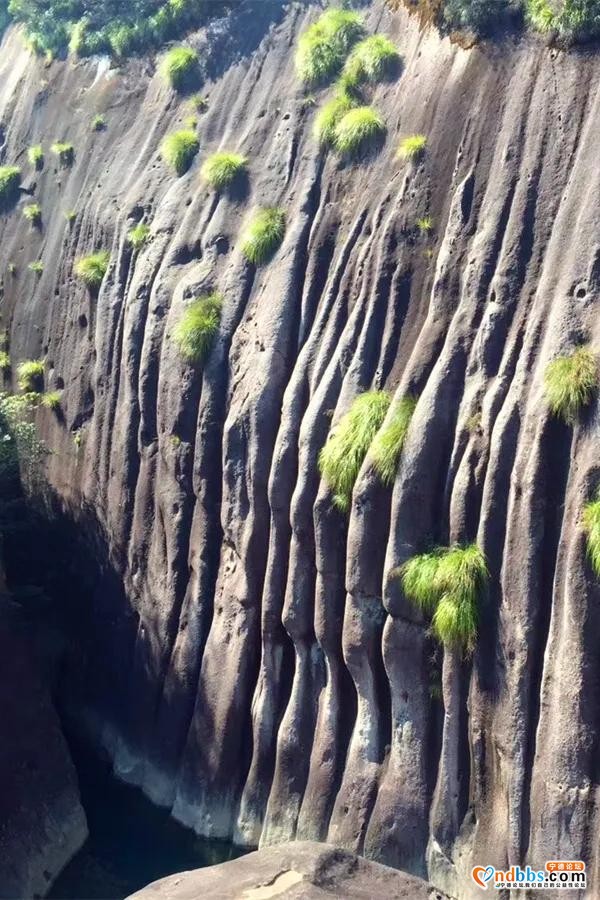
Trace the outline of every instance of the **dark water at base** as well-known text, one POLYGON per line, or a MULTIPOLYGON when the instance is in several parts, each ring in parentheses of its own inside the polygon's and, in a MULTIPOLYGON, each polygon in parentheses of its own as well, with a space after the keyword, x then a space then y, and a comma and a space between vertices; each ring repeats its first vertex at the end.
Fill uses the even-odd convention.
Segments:
POLYGON ((97 757, 89 749, 70 743, 78 771, 82 800, 88 820, 90 836, 83 848, 59 876, 48 896, 57 900, 120 900, 154 880, 180 871, 212 865, 240 856, 244 851, 228 843, 202 840, 169 817, 168 812, 153 805, 138 789, 125 785, 113 776, 108 762, 97 757))

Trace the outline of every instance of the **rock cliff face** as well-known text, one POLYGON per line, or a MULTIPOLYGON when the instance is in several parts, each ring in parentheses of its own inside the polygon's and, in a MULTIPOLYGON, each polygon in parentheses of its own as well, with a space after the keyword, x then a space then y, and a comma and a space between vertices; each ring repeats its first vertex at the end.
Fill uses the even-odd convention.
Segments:
POLYGON ((388 136, 382 151, 367 162, 351 165, 321 151, 310 134, 315 110, 304 100, 292 64, 298 34, 317 15, 314 7, 259 2, 192 39, 206 61, 209 106, 200 123, 200 154, 188 174, 176 179, 158 157, 159 140, 190 112, 142 59, 112 70, 102 61, 41 63, 27 55, 15 30, 6 35, 0 57, 1 161, 20 164, 32 143, 70 140, 77 154, 72 170, 58 170, 51 159, 24 184, 42 206, 43 228, 33 232, 17 211, 0 219, 3 312, 13 360, 45 357, 48 388, 63 387, 63 418, 42 409, 38 426, 53 450, 48 474, 60 500, 97 554, 96 590, 77 607, 85 666, 74 671, 87 721, 114 758, 116 771, 203 835, 228 836, 243 844, 323 839, 420 875, 457 897, 474 896, 469 867, 583 857, 600 884, 597 831, 600 592, 586 562, 579 512, 598 480, 598 411, 572 429, 549 417, 541 380, 547 361, 582 340, 598 343, 600 58, 592 51, 561 53, 527 41, 464 50, 378 2, 363 8, 369 30, 388 34, 400 47, 405 67, 397 80, 374 89, 373 102, 387 120, 388 136), (476 539, 487 556, 491 580, 473 660, 443 659, 443 704, 431 689, 433 645, 423 621, 405 599, 389 571, 428 545, 476 539), (366 460, 348 517, 335 510, 316 461, 330 428, 360 391, 373 387, 419 396, 394 489, 382 489, 366 460), (217 287, 226 297, 219 338, 203 371, 183 364, 169 336, 187 298, 217 287), (252 207, 277 204, 287 210, 286 238, 272 263, 254 270, 239 252, 239 232, 252 207), (249 196, 219 199, 199 181, 198 166, 218 148, 241 150, 250 160, 249 196), (111 250, 111 267, 96 300, 72 276, 75 258, 100 246, 111 250), (428 153, 416 167, 397 161, 398 138, 413 131, 428 134, 428 153), (124 238, 143 211, 152 224, 153 240, 136 255, 124 238), (418 236, 414 222, 428 212, 436 223, 433 237, 418 236), (89 124, 98 111, 106 116, 107 130, 94 134, 89 124), (41 276, 26 270, 39 257, 45 266, 41 276), (78 212, 71 229, 63 220, 66 209, 78 212))

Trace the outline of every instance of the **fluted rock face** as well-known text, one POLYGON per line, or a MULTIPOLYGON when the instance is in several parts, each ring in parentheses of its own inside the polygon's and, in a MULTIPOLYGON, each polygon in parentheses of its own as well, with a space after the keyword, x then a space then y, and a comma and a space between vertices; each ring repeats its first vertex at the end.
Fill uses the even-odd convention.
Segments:
POLYGON ((2 43, 0 86, 4 161, 20 161, 29 143, 68 138, 77 151, 73 170, 56 170, 51 160, 26 183, 43 207, 44 230, 32 233, 16 212, 0 220, 0 260, 17 264, 17 277, 5 275, 3 309, 13 360, 45 356, 48 386, 63 385, 63 420, 41 410, 38 424, 53 451, 49 477, 66 506, 98 543, 97 590, 80 603, 88 666, 81 678, 84 707, 120 773, 203 835, 230 836, 244 844, 323 839, 419 874, 456 896, 470 897, 469 867, 584 857, 599 880, 596 830, 599 592, 587 564, 579 515, 598 478, 596 409, 572 429, 550 418, 542 394, 547 361, 583 340, 598 342, 600 60, 591 52, 560 53, 526 41, 464 50, 379 3, 364 8, 368 29, 392 36, 404 58, 402 75, 371 93, 389 128, 383 151, 368 161, 350 165, 320 151, 311 134, 314 108, 304 100, 293 69, 293 45, 317 11, 311 6, 255 3, 194 39, 207 63, 209 108, 201 117, 199 159, 181 179, 168 172, 158 155, 159 140, 190 112, 143 60, 109 72, 103 62, 34 63, 13 32, 2 43), (433 646, 424 621, 406 601, 390 571, 428 545, 476 539, 487 556, 491 576, 476 653, 469 662, 447 653, 443 661, 443 706, 430 689, 433 646), (328 433, 358 392, 373 387, 420 396, 393 491, 380 486, 367 459, 356 486, 349 518, 336 511, 318 473, 317 457, 328 433), (225 298, 219 338, 203 371, 184 365, 170 336, 186 298, 217 287, 225 298), (256 270, 243 260, 238 234, 251 208, 276 204, 286 209, 286 237, 273 262, 256 270), (248 197, 216 197, 198 178, 198 164, 218 148, 240 150, 251 160, 248 197), (72 277, 74 258, 99 246, 111 249, 111 268, 96 300, 72 277), (415 166, 396 159, 398 138, 415 131, 428 134, 428 154, 415 166), (142 208, 152 222, 153 240, 135 255, 124 237, 142 208), (427 212, 436 222, 433 237, 419 236, 414 223, 427 212), (105 109, 107 131, 92 133, 89 120, 105 109), (45 264, 39 279, 25 268, 38 255, 45 264), (72 230, 61 218, 67 209, 78 210, 72 230))

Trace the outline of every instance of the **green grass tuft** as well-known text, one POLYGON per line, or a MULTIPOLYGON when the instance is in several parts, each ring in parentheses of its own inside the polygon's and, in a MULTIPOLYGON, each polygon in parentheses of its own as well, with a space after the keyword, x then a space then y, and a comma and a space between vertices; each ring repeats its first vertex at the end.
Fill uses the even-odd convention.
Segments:
POLYGON ((40 226, 42 222, 42 210, 40 205, 36 203, 27 205, 23 209, 23 215, 25 219, 31 223, 34 228, 40 226))
POLYGON ((17 368, 17 379, 19 388, 23 391, 30 392, 37 392, 42 385, 44 374, 44 360, 29 360, 21 363, 17 368))
POLYGON ((338 124, 343 117, 348 112, 356 105, 354 100, 347 94, 343 92, 339 92, 320 109, 315 118, 313 129, 313 135, 322 145, 329 145, 333 144, 335 137, 335 131, 338 124))
POLYGON ((162 143, 161 150, 163 160, 172 168, 173 168, 178 176, 184 175, 190 167, 199 149, 199 142, 198 138, 194 132, 189 130, 181 130, 166 136, 162 143))
POLYGON ((70 168, 73 164, 75 156, 74 146, 70 143, 58 142, 52 145, 51 150, 58 158, 61 168, 70 168))
POLYGON ((242 235, 242 253, 253 264, 260 265, 268 261, 274 254, 282 242, 285 232, 285 212, 278 208, 264 208, 257 211, 252 219, 246 227, 242 235))
POLYGON ((86 285, 91 290, 97 290, 100 286, 109 266, 110 258, 110 253, 107 251, 99 251, 81 258, 75 264, 75 273, 86 285))
POLYGON ((591 402, 598 388, 598 367, 595 355, 588 347, 581 346, 568 356, 559 357, 547 365, 545 373, 545 392, 546 400, 552 414, 570 425, 574 424, 582 409, 591 402))
POLYGON ((0 371, 4 373, 11 369, 11 365, 9 353, 5 350, 0 350, 0 371))
POLYGON ((187 308, 174 329, 173 336, 181 354, 188 362, 196 364, 203 362, 210 352, 219 329, 222 305, 222 298, 217 292, 195 299, 187 308))
POLYGON ((347 156, 356 156, 373 147, 385 137, 386 127, 383 120, 377 112, 368 106, 363 106, 350 110, 340 119, 335 128, 333 144, 336 151, 347 156))
POLYGON ((371 446, 370 454, 376 472, 383 483, 387 485, 393 484, 396 476, 406 436, 417 401, 413 396, 407 396, 402 398, 395 408, 389 420, 379 431, 375 437, 371 446))
POLYGON ((208 108, 208 99, 199 93, 195 93, 190 99, 190 104, 192 109, 199 113, 205 112, 208 108))
POLYGON ((398 152, 398 157, 411 161, 415 161, 422 157, 425 152, 427 144, 427 137, 422 134, 416 134, 406 137, 401 141, 398 152))
POLYGON ((390 396, 384 391, 368 391, 356 397, 349 410, 331 431, 327 440, 319 455, 319 467, 322 476, 334 493, 333 502, 341 511, 349 511, 353 489, 361 467, 374 438, 381 426, 387 413, 390 403, 390 396))
POLYGON ((132 245, 135 250, 138 250, 148 242, 150 238, 150 227, 145 223, 139 223, 128 231, 127 238, 128 243, 132 245))
POLYGON ((392 42, 387 38, 381 35, 372 35, 359 42, 353 49, 347 59, 339 82, 344 89, 354 91, 365 82, 377 83, 390 75, 398 68, 400 61, 400 55, 392 42))
POLYGON ((162 76, 175 91, 182 92, 192 89, 197 83, 199 76, 199 57, 196 51, 188 47, 175 47, 170 50, 163 59, 160 70, 162 76))
POLYGON ((586 535, 587 554, 594 573, 598 577, 600 577, 600 496, 597 495, 596 499, 589 501, 584 505, 583 512, 583 528, 586 535))
POLYGON ((7 210, 16 203, 19 196, 19 190, 21 182, 21 171, 18 167, 8 166, 0 166, 0 211, 7 210))
POLYGON ((44 263, 40 260, 29 262, 28 266, 29 270, 33 272, 39 276, 43 273, 44 269, 44 263))
POLYGON ((228 187, 247 173, 247 158, 237 153, 222 152, 218 152, 209 157, 202 166, 201 173, 203 178, 216 190, 222 190, 228 187))
POLYGON ((426 216, 421 218, 417 219, 416 226, 420 233, 427 235, 433 231, 434 227, 434 222, 431 216, 426 216))
POLYGON ((476 642, 479 618, 479 608, 488 577, 487 567, 484 555, 475 544, 447 548, 440 548, 411 558, 398 570, 405 596, 425 614, 433 614, 432 631, 437 638, 447 646, 466 652, 472 652, 476 642))
POLYGON ((329 81, 339 73, 346 57, 353 44, 361 37, 364 31, 361 17, 356 13, 346 9, 332 8, 323 13, 300 37, 295 59, 297 73, 302 81, 308 84, 317 84, 329 81))
POLYGON ((99 132, 105 130, 106 126, 106 118, 102 115, 98 114, 93 118, 91 127, 93 132, 99 132))
POLYGON ((50 391, 52 392, 47 392, 42 395, 41 402, 42 406, 53 411, 60 409, 61 401, 61 391, 50 391))
POLYGON ((36 171, 41 171, 44 167, 44 153, 42 145, 34 145, 28 149, 27 155, 29 163, 34 167, 36 171))

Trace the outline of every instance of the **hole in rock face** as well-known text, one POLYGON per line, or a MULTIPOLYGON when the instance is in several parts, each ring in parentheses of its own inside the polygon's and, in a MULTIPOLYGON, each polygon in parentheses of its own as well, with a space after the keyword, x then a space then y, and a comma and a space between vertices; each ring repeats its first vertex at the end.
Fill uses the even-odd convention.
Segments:
POLYGON ((587 293, 587 290, 585 286, 581 285, 576 290, 575 295, 578 299, 582 299, 586 297, 587 293))
POLYGON ((81 314, 78 319, 78 323, 81 328, 83 328, 87 327, 88 322, 87 318, 85 314, 81 314))

